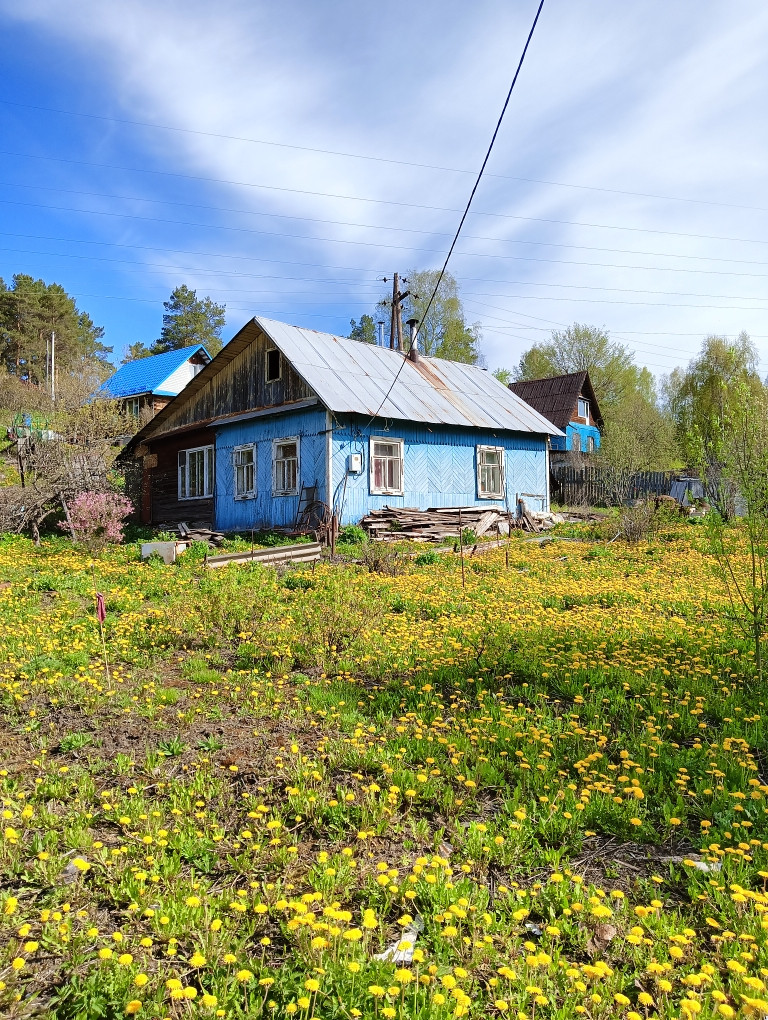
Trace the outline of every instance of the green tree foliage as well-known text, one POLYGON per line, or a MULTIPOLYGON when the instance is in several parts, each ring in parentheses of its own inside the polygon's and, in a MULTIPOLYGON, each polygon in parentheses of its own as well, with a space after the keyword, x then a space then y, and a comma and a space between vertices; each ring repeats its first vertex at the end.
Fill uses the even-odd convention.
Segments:
POLYGON ((74 299, 58 283, 49 284, 25 274, 15 274, 9 286, 0 278, 0 363, 7 374, 22 382, 38 386, 47 385, 47 351, 51 336, 55 332, 56 378, 70 374, 93 375, 98 383, 108 375, 112 367, 106 359, 113 349, 101 343, 104 329, 95 325, 89 315, 78 308, 74 299))
POLYGON ((376 343, 376 325, 372 316, 368 314, 363 314, 358 324, 354 318, 350 320, 350 328, 349 338, 358 341, 374 344, 376 343))
MULTIPOLYGON (((756 385, 744 356, 751 353, 741 336, 737 342, 740 352, 731 352, 743 362, 740 374, 729 386, 726 400, 721 401, 718 422, 722 426, 717 446, 720 470, 739 505, 740 519, 730 522, 717 509, 706 516, 706 529, 711 549, 717 564, 717 573, 727 592, 731 618, 753 642, 757 679, 763 683, 763 644, 768 618, 768 392, 762 384, 756 385)), ((704 346, 708 351, 723 349, 708 342, 719 338, 709 338, 704 346)))
POLYGON ((628 496, 633 475, 642 471, 668 470, 674 466, 679 457, 674 424, 670 416, 661 411, 656 403, 647 399, 643 394, 636 392, 608 411, 601 437, 598 461, 607 471, 612 501, 621 505, 628 496))
POLYGON ((611 340, 608 332, 602 328, 575 323, 565 329, 553 331, 549 341, 533 345, 522 357, 515 372, 515 379, 523 381, 588 370, 603 415, 633 394, 639 394, 652 402, 654 398, 654 381, 650 370, 635 365, 633 353, 626 346, 611 340))
POLYGON ((151 356, 153 352, 151 349, 141 342, 136 342, 129 345, 124 356, 122 363, 125 364, 132 361, 151 356))
MULTIPOLYGON (((411 294, 403 303, 403 322, 415 317, 419 322, 418 333, 420 352, 428 356, 476 365, 480 359, 479 347, 481 342, 480 325, 467 323, 456 280, 450 273, 445 273, 425 322, 424 313, 440 273, 434 270, 415 270, 408 274, 406 288, 411 294)), ((391 308, 391 297, 381 300, 378 307, 388 324, 391 308)), ((408 346, 407 328, 405 328, 404 345, 408 346)))
POLYGON ((507 386, 514 381, 514 374, 511 370, 503 368, 498 368, 493 371, 492 375, 503 385, 507 386))
POLYGON ((168 301, 164 302, 163 324, 160 338, 149 347, 139 342, 130 345, 124 360, 126 362, 198 344, 203 344, 213 357, 223 348, 221 333, 226 323, 225 306, 216 304, 210 297, 198 298, 196 292, 185 285, 181 285, 173 290, 168 301))
POLYGON ((705 339, 699 356, 691 361, 687 369, 675 369, 665 382, 665 395, 668 408, 675 423, 681 451, 688 464, 701 471, 708 499, 725 520, 732 515, 735 495, 733 485, 724 468, 729 443, 728 422, 744 400, 742 393, 749 393, 757 400, 764 389, 757 371, 758 358, 755 346, 743 331, 736 340, 711 335, 705 339))

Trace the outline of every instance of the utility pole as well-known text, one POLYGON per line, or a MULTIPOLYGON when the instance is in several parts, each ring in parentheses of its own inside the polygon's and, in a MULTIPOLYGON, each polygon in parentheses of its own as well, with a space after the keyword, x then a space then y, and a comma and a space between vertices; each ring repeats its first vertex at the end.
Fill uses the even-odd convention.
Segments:
MULTIPOLYGON (((407 297, 411 296, 410 291, 400 292, 400 278, 396 272, 393 277, 393 290, 391 306, 390 327, 390 349, 396 349, 400 352, 404 352, 403 339, 402 304, 407 297)), ((407 285, 408 280, 403 277, 402 282, 407 285)), ((413 296, 418 298, 418 294, 413 296)))
POLYGON ((52 402, 55 402, 55 331, 51 331, 50 350, 50 389, 52 402))

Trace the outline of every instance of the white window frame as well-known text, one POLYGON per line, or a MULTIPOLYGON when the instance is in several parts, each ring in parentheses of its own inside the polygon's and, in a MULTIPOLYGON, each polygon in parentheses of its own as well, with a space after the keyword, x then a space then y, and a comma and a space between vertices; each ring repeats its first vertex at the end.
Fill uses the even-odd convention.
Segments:
POLYGON ((264 378, 267 383, 273 383, 281 380, 282 376, 282 357, 278 348, 273 347, 266 350, 264 354, 264 378), (268 372, 269 360, 269 355, 273 353, 277 353, 278 359, 278 375, 273 378, 269 378, 268 372))
POLYGON ((179 450, 177 459, 178 485, 178 497, 179 501, 207 499, 212 498, 214 494, 215 476, 215 449, 213 443, 208 445, 183 450, 179 450), (204 490, 202 494, 189 495, 189 455, 203 452, 203 468, 204 490), (185 457, 184 470, 184 488, 182 484, 182 477, 180 459, 183 453, 185 457))
POLYGON ((130 397, 125 400, 125 411, 136 419, 139 418, 141 410, 141 402, 140 397, 130 397))
POLYGON ((595 441, 594 436, 587 436, 587 453, 595 453, 595 441))
POLYGON ((477 494, 479 499, 504 499, 505 475, 505 451, 503 447, 484 445, 478 445, 476 448, 476 474, 477 494), (481 481, 482 473, 482 469, 485 465, 482 462, 482 455, 487 452, 494 452, 500 455, 499 471, 500 481, 499 489, 494 492, 488 492, 483 490, 483 486, 481 481))
POLYGON ((272 492, 273 496, 285 496, 298 495, 301 476, 300 451, 300 436, 289 436, 273 440, 272 445, 272 492), (295 444, 296 450, 296 473, 295 486, 292 488, 282 488, 277 486, 277 468, 278 460, 284 460, 287 458, 278 458, 277 454, 279 447, 291 443, 295 444))
POLYGON ((369 486, 371 494, 388 495, 404 495, 404 440, 400 438, 393 438, 386 436, 371 436, 369 442, 369 486), (384 457, 377 457, 375 453, 375 443, 398 446, 399 452, 399 464, 400 486, 396 488, 380 487, 375 484, 375 464, 377 460, 392 460, 396 458, 384 457))
POLYGON ((233 448, 232 453, 233 485, 234 498, 238 500, 253 499, 257 494, 257 448, 255 443, 241 444, 233 448), (250 489, 238 492, 238 468, 246 465, 238 465, 237 460, 237 454, 247 450, 251 450, 252 454, 253 485, 250 489))
POLYGON ((589 422, 589 400, 579 396, 577 407, 577 417, 589 422), (585 413, 581 414, 582 406, 583 405, 585 413))

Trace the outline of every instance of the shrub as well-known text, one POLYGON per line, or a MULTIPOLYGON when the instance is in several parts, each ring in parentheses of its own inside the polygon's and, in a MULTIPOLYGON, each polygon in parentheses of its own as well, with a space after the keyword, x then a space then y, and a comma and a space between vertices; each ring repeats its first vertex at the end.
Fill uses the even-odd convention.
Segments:
POLYGON ((102 546, 108 543, 120 543, 123 539, 123 530, 126 519, 133 509, 133 505, 129 499, 117 493, 111 492, 82 492, 69 505, 69 522, 59 522, 58 527, 64 530, 71 530, 73 539, 90 546, 102 546))
POLYGON ((349 544, 360 544, 366 541, 367 537, 365 530, 358 525, 349 524, 341 528, 338 537, 338 541, 349 544))

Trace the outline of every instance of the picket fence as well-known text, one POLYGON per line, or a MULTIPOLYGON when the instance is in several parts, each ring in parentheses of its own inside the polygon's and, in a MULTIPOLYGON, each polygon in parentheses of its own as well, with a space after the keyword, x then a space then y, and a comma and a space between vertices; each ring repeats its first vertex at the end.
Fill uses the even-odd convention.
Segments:
MULTIPOLYGON (((551 498, 558 503, 566 505, 606 505, 615 501, 611 476, 604 468, 592 466, 576 467, 565 464, 551 466, 551 498)), ((668 495, 673 481, 679 476, 676 472, 649 471, 635 473, 630 481, 626 496, 627 502, 645 498, 650 495, 668 495)))

